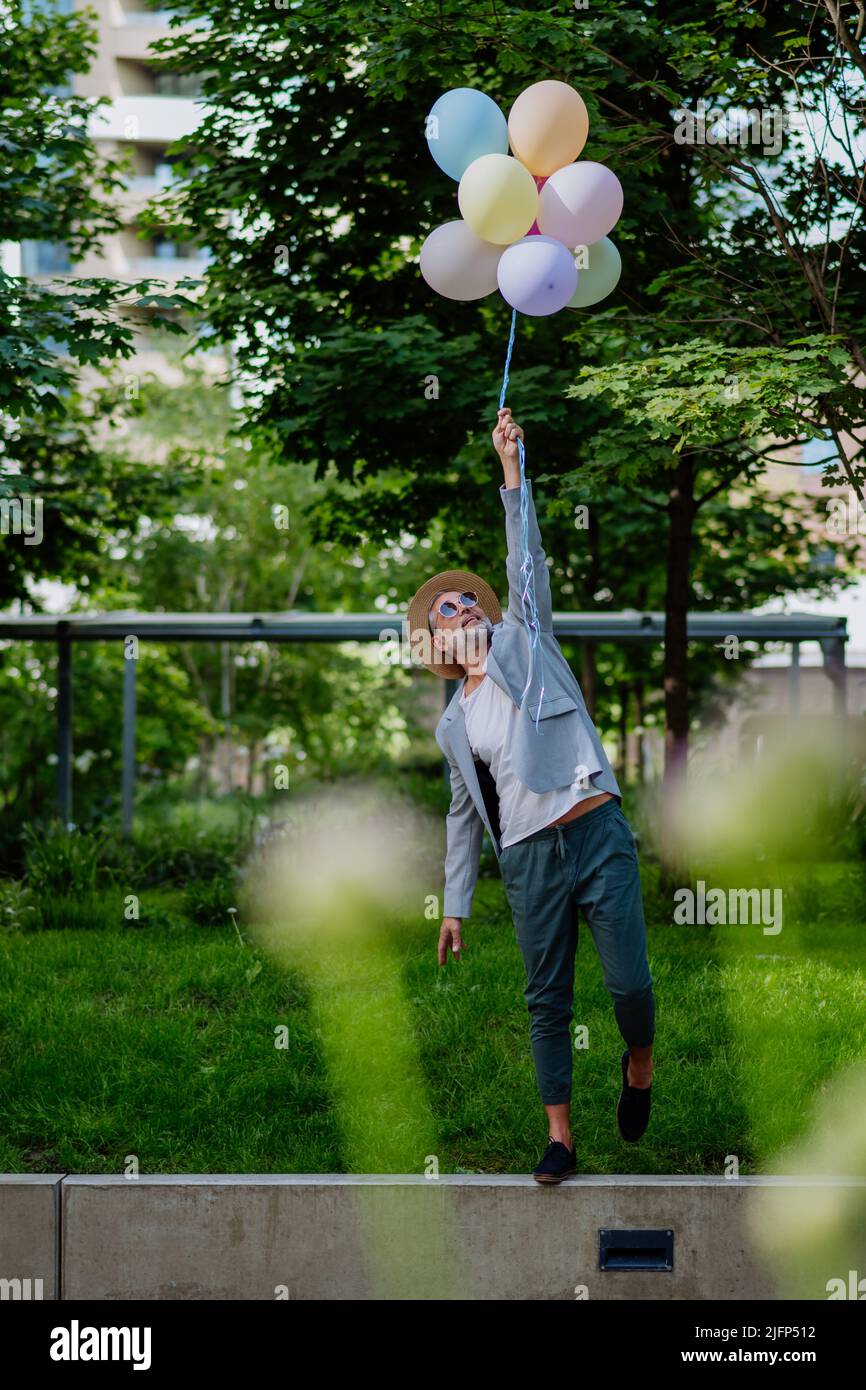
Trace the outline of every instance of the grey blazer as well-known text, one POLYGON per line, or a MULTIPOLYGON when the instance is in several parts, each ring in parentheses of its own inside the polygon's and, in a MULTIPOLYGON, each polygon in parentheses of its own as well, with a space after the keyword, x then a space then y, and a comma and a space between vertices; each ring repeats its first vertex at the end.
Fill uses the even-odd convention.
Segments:
MULTIPOLYGON (((508 605, 502 621, 495 626, 489 643, 486 672, 517 704, 519 713, 511 754, 515 774, 531 790, 540 794, 571 784, 577 777, 588 777, 599 792, 609 791, 621 801, 621 793, 577 682, 553 634, 552 605, 549 575, 536 517, 531 482, 527 478, 529 534, 540 633, 537 644, 535 677, 522 706, 521 701, 529 670, 530 644, 524 624, 520 556, 520 488, 499 487, 506 517, 508 605), (541 686, 539 649, 542 653, 544 686, 538 730, 535 725, 541 686)), ((498 860, 502 851, 486 807, 468 738, 460 699, 465 681, 464 677, 436 727, 435 738, 450 764, 452 798, 446 824, 445 886, 443 916, 468 917, 477 880, 483 833, 487 828, 498 860)))

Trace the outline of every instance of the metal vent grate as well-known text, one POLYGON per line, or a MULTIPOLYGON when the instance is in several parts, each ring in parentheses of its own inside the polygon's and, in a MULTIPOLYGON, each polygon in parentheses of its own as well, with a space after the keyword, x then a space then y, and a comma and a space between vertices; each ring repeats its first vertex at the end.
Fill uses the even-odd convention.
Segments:
POLYGON ((673 1271, 673 1233, 672 1229, 650 1230, 629 1230, 601 1228, 599 1232, 599 1269, 603 1271, 618 1270, 652 1270, 673 1271))

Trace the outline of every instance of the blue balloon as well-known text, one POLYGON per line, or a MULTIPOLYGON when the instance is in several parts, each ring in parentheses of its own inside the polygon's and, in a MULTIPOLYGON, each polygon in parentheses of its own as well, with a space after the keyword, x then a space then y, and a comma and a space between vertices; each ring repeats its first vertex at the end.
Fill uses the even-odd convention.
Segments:
POLYGON ((483 155, 494 153, 508 154, 509 145, 507 120, 495 102, 484 93, 470 88, 461 87, 447 91, 435 102, 427 118, 426 133, 428 147, 437 165, 452 179, 459 181, 469 164, 483 155))

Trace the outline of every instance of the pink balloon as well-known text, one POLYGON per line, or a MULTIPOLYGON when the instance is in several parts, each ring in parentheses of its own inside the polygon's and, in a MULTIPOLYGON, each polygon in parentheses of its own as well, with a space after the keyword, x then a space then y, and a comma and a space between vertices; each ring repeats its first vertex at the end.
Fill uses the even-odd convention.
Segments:
POLYGON ((525 237, 505 249, 498 263, 497 276, 500 291, 508 304, 527 316, 547 316, 557 312, 567 304, 576 290, 578 277, 573 255, 563 243, 554 238, 540 234, 525 237))
POLYGON ((538 225, 543 234, 555 237, 569 247, 593 244, 608 234, 617 222, 623 207, 623 190, 615 174, 604 165, 591 161, 578 161, 561 168, 549 176, 539 196, 538 225))
MULTIPOLYGON (((548 176, 541 176, 533 175, 537 187, 539 192, 544 185, 548 176)), ((540 229, 537 220, 535 220, 526 235, 540 235, 540 229)))

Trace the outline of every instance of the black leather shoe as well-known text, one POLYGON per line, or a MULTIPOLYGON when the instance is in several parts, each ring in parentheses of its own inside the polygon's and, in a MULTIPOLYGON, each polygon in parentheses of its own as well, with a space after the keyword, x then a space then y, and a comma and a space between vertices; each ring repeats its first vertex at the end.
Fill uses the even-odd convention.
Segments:
POLYGON ((647 1088, 639 1088, 629 1085, 628 1080, 629 1051, 625 1050, 621 1058, 622 1088, 616 1111, 617 1124, 622 1137, 629 1142, 635 1142, 641 1138, 647 1129, 650 1114, 652 1085, 647 1088))
POLYGON ((543 1156, 532 1175, 538 1183, 558 1183, 568 1177, 576 1174, 576 1151, 574 1147, 568 1148, 560 1142, 549 1139, 547 1147, 543 1156))

